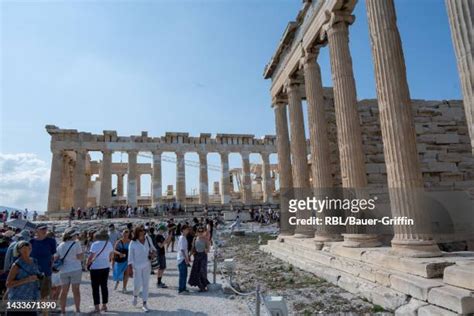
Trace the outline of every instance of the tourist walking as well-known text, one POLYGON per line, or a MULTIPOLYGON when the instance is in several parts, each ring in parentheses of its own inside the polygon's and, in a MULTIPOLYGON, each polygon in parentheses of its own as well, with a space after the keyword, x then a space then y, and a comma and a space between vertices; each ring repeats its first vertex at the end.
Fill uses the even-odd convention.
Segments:
POLYGON ((187 274, 187 269, 190 264, 190 259, 188 253, 188 245, 187 236, 190 232, 190 227, 185 224, 181 227, 181 235, 178 241, 177 258, 177 262, 179 274, 179 281, 178 294, 186 294, 189 292, 186 288, 187 274))
POLYGON ((166 267, 166 257, 165 246, 170 243, 172 237, 170 233, 166 238, 165 234, 167 227, 163 224, 158 227, 158 231, 155 237, 155 242, 157 250, 157 257, 159 266, 157 273, 157 287, 162 288, 167 288, 166 284, 162 282, 162 278, 166 267))
POLYGON ((107 311, 108 295, 108 289, 107 284, 112 256, 114 251, 113 245, 108 240, 108 234, 107 230, 102 230, 95 234, 95 240, 90 247, 90 254, 87 262, 87 266, 90 271, 90 275, 93 298, 95 308, 94 312, 100 312, 100 293, 102 296, 102 311, 107 311))
MULTIPOLYGON (((27 241, 19 241, 16 245, 15 251, 18 255, 18 259, 13 264, 7 278, 6 284, 8 291, 8 301, 36 301, 40 299, 39 282, 45 275, 40 271, 38 263, 36 259, 30 257, 32 249, 31 244, 27 241)), ((21 312, 22 315, 36 315, 36 312, 21 312)))
POLYGON ((73 228, 67 228, 64 233, 62 240, 57 249, 57 254, 55 255, 55 259, 61 259, 63 263, 60 269, 59 273, 61 288, 60 301, 61 311, 64 315, 66 312, 66 302, 70 286, 71 286, 75 305, 76 312, 80 314, 80 287, 82 276, 82 267, 81 263, 83 258, 83 251, 79 241, 77 239, 79 232, 73 228))
POLYGON ((49 299, 51 292, 51 281, 53 256, 56 252, 57 244, 54 238, 47 237, 48 232, 48 228, 46 224, 38 224, 36 231, 36 237, 30 241, 32 249, 31 253, 31 257, 37 260, 39 267, 40 271, 45 275, 40 281, 40 299, 49 299))
POLYGON ((130 231, 127 229, 125 229, 122 234, 121 239, 117 240, 114 246, 114 254, 113 275, 113 279, 116 283, 115 284, 115 291, 118 287, 121 280, 123 283, 122 292, 126 294, 129 275, 128 270, 128 258, 130 239, 130 231))
POLYGON ((147 301, 148 297, 150 274, 151 276, 151 260, 153 260, 156 255, 156 250, 150 238, 145 235, 145 230, 143 226, 137 226, 135 229, 132 241, 130 243, 129 250, 128 263, 134 279, 133 300, 132 304, 136 307, 139 293, 142 291, 142 296, 143 304, 142 308, 144 312, 148 312, 147 301))
POLYGON ((121 234, 115 229, 115 225, 113 223, 109 225, 109 240, 113 246, 116 242, 121 236, 121 234))
POLYGON ((207 291, 207 287, 210 283, 207 278, 207 272, 208 254, 210 247, 210 242, 207 235, 206 229, 203 227, 198 227, 195 238, 193 242, 192 249, 193 262, 190 275, 189 282, 189 286, 197 286, 200 292, 207 291))

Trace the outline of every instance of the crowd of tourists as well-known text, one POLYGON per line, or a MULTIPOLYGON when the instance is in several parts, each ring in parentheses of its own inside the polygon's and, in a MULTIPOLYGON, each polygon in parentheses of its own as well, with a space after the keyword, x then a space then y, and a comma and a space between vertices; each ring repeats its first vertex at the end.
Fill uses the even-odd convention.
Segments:
POLYGON ((123 229, 110 224, 108 228, 81 232, 74 226, 67 228, 60 236, 56 236, 46 224, 39 223, 34 232, 5 227, 0 230, 0 290, 5 301, 33 301, 50 299, 59 301, 61 315, 65 314, 68 294, 71 290, 76 312, 81 313, 81 299, 80 286, 83 273, 87 271, 90 275, 91 289, 94 305, 94 313, 108 310, 109 298, 108 279, 111 272, 114 282, 114 290, 121 291, 126 294, 131 294, 131 303, 136 306, 140 298, 143 312, 148 312, 148 297, 150 280, 155 277, 157 288, 168 288, 164 281, 167 265, 165 252, 176 252, 177 266, 179 273, 178 294, 184 295, 189 293, 187 285, 195 287, 201 292, 207 291, 209 283, 207 276, 207 255, 211 247, 213 234, 219 223, 218 218, 201 218, 177 223, 172 219, 159 223, 149 222, 141 225, 129 223, 123 229), (127 286, 131 277, 133 281, 133 287, 130 292, 127 286))

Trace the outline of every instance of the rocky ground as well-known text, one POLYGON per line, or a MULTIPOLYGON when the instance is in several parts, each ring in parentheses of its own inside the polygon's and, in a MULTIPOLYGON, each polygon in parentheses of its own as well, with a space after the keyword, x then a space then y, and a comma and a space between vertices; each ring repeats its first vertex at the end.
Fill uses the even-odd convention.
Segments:
MULTIPOLYGON (((268 239, 277 237, 269 233, 247 232, 245 236, 231 236, 227 232, 222 236, 224 241, 220 248, 220 258, 234 258, 236 266, 233 278, 233 284, 236 289, 242 292, 250 292, 255 290, 256 284, 260 283, 264 295, 283 296, 286 300, 290 315, 309 315, 320 314, 343 315, 380 314, 389 315, 380 306, 374 305, 334 285, 316 277, 312 274, 299 269, 259 250, 259 239, 261 244, 265 244, 268 239)), ((245 301, 251 309, 255 309, 255 295, 243 296, 232 294, 230 298, 245 301)))

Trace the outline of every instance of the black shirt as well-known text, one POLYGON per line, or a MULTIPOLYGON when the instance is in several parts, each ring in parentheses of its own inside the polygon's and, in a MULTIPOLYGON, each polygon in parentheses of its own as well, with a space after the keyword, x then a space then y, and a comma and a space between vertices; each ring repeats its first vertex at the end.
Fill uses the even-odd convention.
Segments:
POLYGON ((165 248, 163 244, 162 247, 159 247, 158 243, 164 243, 165 239, 163 235, 159 234, 157 234, 155 238, 156 245, 157 251, 158 256, 165 256, 165 248))

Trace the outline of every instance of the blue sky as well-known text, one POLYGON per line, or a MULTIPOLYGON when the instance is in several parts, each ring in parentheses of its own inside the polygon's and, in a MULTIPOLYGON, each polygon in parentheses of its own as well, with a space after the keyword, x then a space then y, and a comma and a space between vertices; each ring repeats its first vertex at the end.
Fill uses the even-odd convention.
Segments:
MULTIPOLYGON (((49 136, 44 129, 46 123, 100 134, 103 130, 117 130, 120 135, 135 135, 146 129, 151 136, 161 136, 167 131, 181 131, 196 135, 201 132, 250 133, 260 136, 274 133, 274 122, 269 93, 270 82, 263 80, 263 68, 272 55, 288 22, 294 19, 301 5, 300 0, 231 0, 135 1, 1 1, 0 8, 0 74, 1 144, 0 204, 41 209, 45 207, 50 159, 49 136)), ((460 99, 461 93, 444 0, 396 0, 398 22, 403 44, 412 99, 460 99)), ((350 28, 350 44, 359 99, 375 98, 375 87, 364 0, 359 2, 355 10, 356 22, 350 28)), ((332 86, 328 51, 325 47, 320 57, 324 85, 332 86)), ((164 163, 164 185, 173 183, 175 166, 164 163)), ((197 187, 197 170, 188 169, 187 191, 197 187)), ((239 155, 231 155, 231 167, 240 167, 239 155)), ((218 164, 218 155, 211 155, 209 163, 218 164)), ((210 181, 218 180, 220 174, 210 173, 210 181)), ((187 159, 198 159, 191 154, 187 159)), ((114 155, 115 162, 121 155, 114 155)), ((251 160, 259 162, 254 155, 251 160)))

